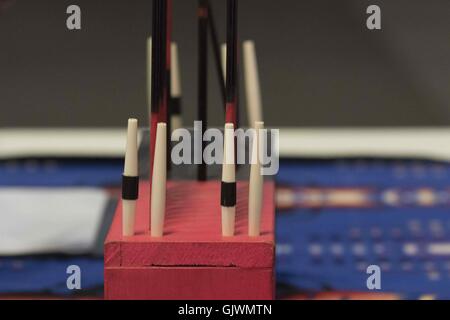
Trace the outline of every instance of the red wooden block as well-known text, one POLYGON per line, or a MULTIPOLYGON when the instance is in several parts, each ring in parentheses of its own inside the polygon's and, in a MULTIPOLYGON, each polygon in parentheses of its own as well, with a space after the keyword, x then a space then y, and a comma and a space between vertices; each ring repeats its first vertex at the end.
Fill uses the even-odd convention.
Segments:
POLYGON ((151 238, 149 232, 149 187, 148 182, 141 183, 136 215, 135 237, 122 237, 122 207, 120 202, 105 244, 105 299, 274 299, 274 183, 270 181, 264 183, 264 198, 261 231, 261 237, 248 237, 248 183, 238 181, 237 187, 236 232, 235 237, 223 238, 221 232, 220 181, 201 182, 191 181, 169 181, 167 185, 167 204, 165 220, 164 234, 163 238, 151 238))

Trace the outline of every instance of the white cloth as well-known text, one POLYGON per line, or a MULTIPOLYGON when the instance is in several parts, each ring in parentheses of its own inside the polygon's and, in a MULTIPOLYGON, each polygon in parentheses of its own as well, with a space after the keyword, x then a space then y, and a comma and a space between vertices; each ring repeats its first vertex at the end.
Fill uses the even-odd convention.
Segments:
POLYGON ((0 255, 38 254, 49 253, 83 254, 90 251, 94 245, 100 226, 103 214, 109 198, 107 193, 100 189, 86 188, 0 188, 0 255))

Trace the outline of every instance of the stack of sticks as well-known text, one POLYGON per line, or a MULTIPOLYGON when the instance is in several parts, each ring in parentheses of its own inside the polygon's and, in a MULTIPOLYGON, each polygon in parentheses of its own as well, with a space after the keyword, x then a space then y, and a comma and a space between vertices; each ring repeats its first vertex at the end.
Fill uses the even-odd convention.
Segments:
MULTIPOLYGON (((153 0, 153 33, 147 44, 147 73, 148 85, 151 89, 148 95, 148 101, 150 105, 150 190, 151 194, 150 219, 150 233, 152 237, 161 237, 164 233, 164 218, 166 207, 166 190, 167 172, 170 168, 169 156, 170 136, 173 129, 181 128, 181 91, 177 45, 171 42, 172 20, 172 0, 153 0)), ((221 53, 211 6, 209 0, 198 0, 198 107, 197 120, 202 122, 203 131, 207 129, 208 71, 208 30, 211 37, 214 58, 225 109, 224 144, 224 156, 222 168, 221 196, 222 226, 222 236, 234 236, 236 203, 236 146, 234 133, 238 126, 238 67, 237 0, 227 0, 227 37, 221 53)), ((251 40, 243 43, 245 66, 244 70, 249 126, 254 129, 249 188, 249 236, 259 236, 260 232, 263 182, 259 153, 264 126, 261 110, 261 97, 254 44, 251 40)), ((137 120, 129 119, 128 127, 127 144, 123 185, 123 236, 132 236, 134 228, 135 202, 138 196, 137 157, 137 120)), ((200 183, 207 180, 207 165, 202 161, 198 168, 197 179, 200 183)))

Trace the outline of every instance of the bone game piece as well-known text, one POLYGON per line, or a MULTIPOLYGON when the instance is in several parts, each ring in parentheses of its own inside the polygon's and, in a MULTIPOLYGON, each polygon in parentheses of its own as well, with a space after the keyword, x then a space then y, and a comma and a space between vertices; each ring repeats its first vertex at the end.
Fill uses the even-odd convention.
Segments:
POLYGON ((137 145, 138 135, 137 131, 138 129, 138 123, 137 119, 128 119, 127 139, 126 146, 124 170, 122 178, 122 204, 123 208, 122 215, 122 232, 123 236, 130 236, 134 235, 135 214, 136 208, 136 201, 138 198, 138 187, 139 183, 138 170, 138 149, 137 145))

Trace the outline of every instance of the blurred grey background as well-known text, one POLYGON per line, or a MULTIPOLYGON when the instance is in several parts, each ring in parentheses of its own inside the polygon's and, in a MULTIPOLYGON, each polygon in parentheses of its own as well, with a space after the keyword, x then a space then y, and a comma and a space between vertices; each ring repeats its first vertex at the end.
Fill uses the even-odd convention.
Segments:
MULTIPOLYGON (((396 126, 450 125, 450 0, 413 1, 409 0, 340 0, 239 0, 239 31, 241 40, 255 39, 260 69, 265 121, 272 126, 396 126), (382 8, 382 31, 369 31, 366 27, 366 7, 375 3, 382 8)), ((128 116, 137 116, 143 124, 147 121, 145 59, 146 38, 151 32, 151 1, 87 0, 16 0, 14 4, 0 16, 0 127, 31 126, 55 127, 60 126, 125 126, 128 116), (82 31, 69 31, 66 27, 66 7, 71 4, 80 5, 82 12, 82 31)), ((174 0, 174 40, 178 42, 181 56, 184 115, 185 122, 192 123, 196 108, 196 0, 174 0)), ((214 69, 210 58, 210 99, 209 112, 212 125, 222 125, 223 115, 214 69)), ((211 0, 218 25, 221 41, 225 41, 225 0, 211 0)), ((245 122, 245 98, 241 87, 241 115, 245 122)))

